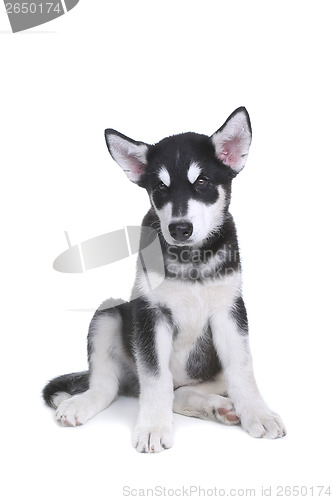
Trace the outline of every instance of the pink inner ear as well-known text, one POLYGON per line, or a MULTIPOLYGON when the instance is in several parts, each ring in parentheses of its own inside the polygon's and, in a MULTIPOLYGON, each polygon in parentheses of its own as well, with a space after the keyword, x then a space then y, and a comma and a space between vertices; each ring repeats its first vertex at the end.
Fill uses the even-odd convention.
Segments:
POLYGON ((222 149, 218 157, 224 163, 232 168, 235 168, 241 157, 241 145, 239 139, 236 137, 227 141, 222 145, 222 149))
POLYGON ((130 164, 130 169, 133 175, 137 177, 138 178, 143 174, 145 169, 145 165, 137 160, 137 159, 133 160, 132 160, 130 164))

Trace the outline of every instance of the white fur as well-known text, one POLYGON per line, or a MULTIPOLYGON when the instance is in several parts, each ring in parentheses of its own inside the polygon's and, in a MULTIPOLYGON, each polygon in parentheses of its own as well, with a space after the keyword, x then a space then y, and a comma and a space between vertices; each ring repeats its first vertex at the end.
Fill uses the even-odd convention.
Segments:
MULTIPOLYGON (((235 299, 240 295, 241 279, 240 272, 235 272, 233 276, 229 276, 224 280, 220 279, 207 283, 203 285, 199 283, 188 283, 177 280, 167 279, 158 287, 149 294, 149 299, 152 305, 162 305, 168 307, 172 312, 173 316, 178 332, 173 342, 170 363, 170 367, 173 377, 173 381, 174 387, 196 383, 197 382, 190 379, 186 369, 186 362, 199 337, 203 334, 212 314, 214 310, 220 307, 230 309, 235 299)), ((140 284, 143 295, 147 292, 146 282, 143 278, 140 284)))
POLYGON ((172 245, 176 243, 171 236, 168 228, 170 224, 179 220, 185 220, 192 223, 193 227, 193 232, 190 238, 183 243, 183 245, 198 245, 212 233, 218 227, 223 223, 223 210, 225 203, 226 196, 223 187, 219 185, 218 189, 219 195, 217 201, 213 204, 207 205, 199 201, 192 199, 189 200, 187 213, 180 218, 172 217, 172 203, 170 202, 166 203, 159 211, 156 207, 152 199, 151 200, 160 220, 161 228, 164 237, 167 242, 172 245))
MULTIPOLYGON (((262 398, 256 385, 248 342, 248 337, 242 335, 231 315, 232 307, 241 290, 241 276, 239 272, 235 272, 232 276, 228 276, 225 280, 216 280, 204 285, 197 283, 187 283, 176 280, 166 279, 163 284, 150 293, 150 300, 153 305, 161 304, 167 307, 172 311, 174 320, 178 330, 170 355, 170 367, 172 374, 174 387, 189 386, 197 383, 190 379, 186 369, 186 364, 188 357, 209 321, 212 329, 214 344, 225 371, 225 385, 221 384, 220 395, 225 388, 234 406, 236 415, 240 418, 243 427, 254 437, 268 437, 275 438, 284 435, 285 428, 281 418, 270 410, 262 398)), ((223 407, 223 400, 196 398, 194 393, 186 393, 191 395, 191 413, 199 412, 197 416, 209 408, 223 407), (197 410, 193 409, 196 400, 199 405, 197 410)), ((184 409, 185 402, 177 400, 175 408, 179 410, 184 409)))
POLYGON ((160 179, 165 185, 165 186, 170 187, 171 181, 169 173, 165 167, 161 167, 161 168, 158 173, 158 175, 160 179))
POLYGON ((187 175, 189 181, 192 185, 195 182, 200 175, 202 171, 198 163, 194 162, 192 162, 188 170, 187 175))
POLYGON ((226 391, 226 386, 223 373, 213 380, 192 386, 184 386, 176 389, 174 394, 173 411, 184 415, 206 419, 216 420, 222 423, 232 425, 238 424, 239 420, 234 413, 234 407, 232 401, 223 395, 226 391))
POLYGON ((158 216, 160 221, 161 229, 163 235, 167 242, 170 243, 174 241, 169 232, 168 227, 172 220, 173 220, 172 215, 172 203, 170 202, 166 203, 160 210, 157 209, 151 196, 151 201, 154 208, 158 216))
POLYGON ((170 326, 165 320, 160 320, 156 325, 156 349, 159 367, 159 375, 155 376, 146 371, 145 365, 141 363, 139 355, 137 355, 137 363, 141 389, 140 394, 140 407, 138 419, 133 438, 133 446, 140 452, 150 452, 155 453, 172 446, 173 438, 172 424, 173 420, 172 412, 173 398, 173 385, 172 376, 169 366, 169 362, 172 346, 172 332, 170 326))
POLYGON ((189 243, 194 245, 199 244, 205 239, 218 227, 220 227, 223 222, 223 210, 225 203, 225 193, 223 188, 220 185, 218 188, 219 196, 217 200, 214 204, 208 205, 193 199, 189 199, 188 211, 186 217, 187 220, 193 224, 193 232, 188 242, 189 243))
POLYGON ((104 315, 96 319, 94 326, 94 331, 93 350, 91 356, 91 372, 89 388, 86 392, 71 397, 61 402, 60 398, 56 401, 59 405, 56 414, 56 418, 66 425, 76 426, 85 423, 88 419, 92 418, 95 414, 109 406, 116 397, 118 393, 119 381, 123 367, 119 362, 127 361, 127 369, 131 370, 135 370, 133 361, 125 354, 121 343, 120 334, 121 325, 120 318, 104 315))
POLYGON ((280 417, 269 409, 262 397, 258 389, 255 379, 252 364, 252 359, 248 343, 248 338, 241 335, 234 320, 232 320, 230 313, 230 309, 216 308, 211 318, 211 324, 214 344, 223 365, 228 394, 234 404, 235 410, 241 421, 243 428, 249 432, 252 437, 264 437, 275 438, 283 436, 286 431, 283 423, 280 417))

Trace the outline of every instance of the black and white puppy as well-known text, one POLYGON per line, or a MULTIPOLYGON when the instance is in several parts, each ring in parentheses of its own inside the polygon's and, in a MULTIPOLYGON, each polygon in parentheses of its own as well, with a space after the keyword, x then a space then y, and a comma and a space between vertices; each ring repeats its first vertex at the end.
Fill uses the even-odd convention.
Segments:
POLYGON ((135 141, 111 129, 105 131, 108 148, 114 160, 123 168, 130 180, 147 190, 152 205, 143 220, 140 247, 142 251, 156 240, 159 244, 157 255, 150 256, 149 277, 140 253, 132 298, 129 303, 108 301, 97 310, 91 322, 88 337, 89 371, 60 376, 48 383, 43 392, 45 401, 56 409, 56 419, 68 425, 82 424, 115 401, 118 394, 139 393, 140 405, 138 421, 134 432, 133 445, 140 452, 158 452, 173 445, 173 412, 229 424, 239 424, 254 437, 278 438, 286 434, 282 419, 267 407, 256 385, 249 348, 247 315, 242 296, 241 270, 235 226, 229 208, 232 180, 245 165, 251 141, 250 119, 245 108, 237 108, 222 127, 210 137, 193 133, 187 133, 165 138, 155 145, 135 141))

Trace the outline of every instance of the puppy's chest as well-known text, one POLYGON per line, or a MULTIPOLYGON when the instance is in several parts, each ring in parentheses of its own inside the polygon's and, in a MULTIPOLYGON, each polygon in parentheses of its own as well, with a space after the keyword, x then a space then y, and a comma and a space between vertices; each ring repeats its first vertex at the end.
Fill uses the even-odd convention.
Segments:
POLYGON ((218 311, 230 309, 233 305, 240 292, 241 280, 240 273, 237 272, 226 280, 209 280, 203 283, 189 283, 185 281, 167 279, 155 289, 149 293, 149 302, 153 305, 165 307, 169 310, 175 327, 180 331, 187 332, 188 340, 197 338, 198 334, 207 326, 210 317, 218 313, 218 311))
POLYGON ((193 350, 201 337, 205 335, 209 327, 209 305, 195 296, 186 298, 189 300, 179 301, 176 307, 170 308, 172 316, 174 329, 173 352, 173 356, 176 357, 188 358, 189 353, 193 350))
POLYGON ((205 285, 180 283, 179 281, 166 280, 159 288, 154 291, 152 298, 154 302, 169 309, 174 331, 174 336, 170 364, 170 368, 173 375, 175 387, 208 379, 213 376, 221 369, 213 343, 210 325, 210 318, 223 308, 228 308, 232 306, 235 294, 238 289, 238 282, 226 284, 213 282, 205 285))
MULTIPOLYGON (((185 300, 179 301, 171 310, 173 319, 174 335, 173 344, 170 362, 170 368, 173 375, 174 385, 176 387, 193 382, 200 378, 199 374, 194 372, 191 368, 193 364, 191 360, 199 354, 201 343, 212 349, 212 341, 208 334, 209 330, 209 311, 208 304, 204 303, 196 296, 191 295, 185 300)), ((204 355, 200 363, 205 363, 204 355)))

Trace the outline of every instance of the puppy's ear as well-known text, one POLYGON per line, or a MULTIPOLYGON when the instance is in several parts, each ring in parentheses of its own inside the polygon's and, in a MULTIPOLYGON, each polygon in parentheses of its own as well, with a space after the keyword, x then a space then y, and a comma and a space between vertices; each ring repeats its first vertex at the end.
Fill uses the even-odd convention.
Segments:
POLYGON ((244 107, 240 107, 232 113, 221 128, 216 133, 212 135, 211 139, 215 148, 215 152, 218 159, 228 166, 234 171, 235 175, 242 170, 245 165, 251 142, 252 134, 250 119, 247 111, 244 107))
POLYGON ((135 183, 140 184, 140 181, 145 171, 147 163, 147 156, 149 145, 142 142, 135 141, 112 129, 105 129, 105 137, 108 149, 112 157, 119 165, 123 169, 130 180, 135 183))

